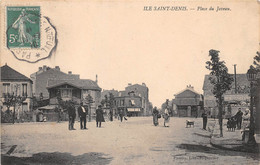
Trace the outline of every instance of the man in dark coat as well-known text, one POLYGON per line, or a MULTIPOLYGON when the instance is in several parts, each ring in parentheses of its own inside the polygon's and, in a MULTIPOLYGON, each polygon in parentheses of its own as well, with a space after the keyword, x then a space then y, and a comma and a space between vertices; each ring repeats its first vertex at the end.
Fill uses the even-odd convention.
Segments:
POLYGON ((80 120, 80 129, 87 129, 86 126, 86 117, 88 113, 88 111, 87 107, 84 107, 82 102, 81 102, 79 107, 78 108, 78 113, 80 120))
POLYGON ((96 124, 97 128, 99 123, 99 127, 101 127, 101 122, 104 122, 103 111, 101 105, 100 106, 99 104, 98 109, 96 109, 96 124))
POLYGON ((203 111, 202 115, 203 121, 203 130, 206 130, 207 122, 207 115, 206 111, 203 111))
POLYGON ((238 111, 235 116, 237 124, 237 129, 241 129, 241 127, 243 112, 242 113, 241 108, 239 108, 238 111))
POLYGON ((120 121, 122 122, 124 114, 123 115, 123 111, 122 108, 119 112, 120 121))
POLYGON ((153 123, 156 127, 159 123, 158 124, 158 119, 159 111, 157 109, 157 107, 154 107, 153 112, 153 123))
POLYGON ((76 130, 74 129, 74 125, 76 114, 75 109, 73 105, 69 105, 68 108, 69 122, 69 130, 76 130))

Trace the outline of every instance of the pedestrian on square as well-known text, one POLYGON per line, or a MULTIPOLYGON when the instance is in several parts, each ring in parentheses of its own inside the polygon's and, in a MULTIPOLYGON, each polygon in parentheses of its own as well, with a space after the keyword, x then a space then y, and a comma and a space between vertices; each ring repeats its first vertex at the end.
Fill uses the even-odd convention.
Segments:
POLYGON ((80 129, 87 129, 86 126, 86 119, 87 113, 88 113, 86 108, 83 106, 83 102, 81 102, 79 107, 78 108, 78 113, 80 120, 80 129))
POLYGON ((123 114, 124 116, 122 108, 119 112, 119 116, 121 123, 123 119, 123 114))
POLYGON ((205 110, 204 110, 201 116, 203 119, 203 130, 206 130, 207 122, 207 114, 205 110))
POLYGON ((242 113, 241 108, 239 108, 238 111, 235 116, 236 117, 237 125, 237 129, 241 129, 242 120, 243 112, 242 113))
POLYGON ((249 126, 250 122, 250 116, 249 109, 246 109, 246 110, 242 117, 243 121, 243 125, 242 123, 243 129, 244 129, 249 126))
POLYGON ((156 127, 158 124, 158 118, 159 110, 158 112, 157 107, 154 107, 153 112, 153 123, 156 127))
POLYGON ((231 117, 231 131, 235 131, 236 127, 236 118, 235 117, 231 117))
POLYGON ((113 121, 113 111, 111 110, 110 109, 109 114, 110 121, 113 121))
POLYGON ((166 108, 164 112, 164 127, 169 127, 170 116, 168 108, 166 108))
POLYGON ((231 118, 228 118, 227 125, 228 131, 232 131, 231 130, 232 121, 231 118))
POLYGON ((75 108, 74 105, 70 104, 68 107, 69 122, 69 130, 75 130, 74 125, 76 114, 75 108))
POLYGON ((96 125, 97 127, 101 127, 101 122, 102 122, 106 121, 104 119, 102 107, 100 104, 96 110, 96 125))

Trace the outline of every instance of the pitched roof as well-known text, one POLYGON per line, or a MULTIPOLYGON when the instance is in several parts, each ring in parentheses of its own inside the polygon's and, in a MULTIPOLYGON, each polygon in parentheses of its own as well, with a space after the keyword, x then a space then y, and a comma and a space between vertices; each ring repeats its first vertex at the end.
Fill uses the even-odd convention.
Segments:
POLYGON ((95 81, 87 79, 75 79, 77 80, 69 79, 57 80, 53 79, 49 79, 47 83, 47 89, 48 89, 59 86, 64 84, 68 84, 76 87, 82 89, 88 89, 97 90, 101 90, 101 89, 97 84, 95 81))
POLYGON ((5 81, 3 80, 8 81, 28 81, 32 82, 33 81, 24 75, 18 72, 10 67, 7 64, 1 67, 1 81, 5 81))
POLYGON ((199 95, 201 94, 197 92, 192 88, 187 87, 187 88, 181 91, 176 94, 175 93, 175 97, 179 95, 180 95, 186 91, 189 91, 195 94, 195 95, 199 95))
MULTIPOLYGON (((247 78, 246 74, 236 74, 237 87, 248 87, 250 86, 250 82, 247 79, 247 78)), ((208 90, 213 88, 213 85, 210 83, 209 78, 210 77, 212 76, 210 75, 205 75, 203 86, 203 90, 208 90)), ((232 89, 236 88, 235 87, 235 81, 233 81, 232 84, 232 89)), ((232 74, 230 75, 233 76, 234 79, 234 74, 232 74)))

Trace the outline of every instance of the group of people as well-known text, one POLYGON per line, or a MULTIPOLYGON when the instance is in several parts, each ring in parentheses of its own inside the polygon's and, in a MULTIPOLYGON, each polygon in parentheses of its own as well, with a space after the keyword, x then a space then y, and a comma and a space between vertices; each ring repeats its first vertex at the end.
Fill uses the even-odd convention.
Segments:
MULTIPOLYGON (((83 104, 83 102, 81 102, 80 105, 77 110, 78 110, 78 113, 80 121, 80 129, 87 129, 86 124, 87 123, 88 107, 84 107, 83 104)), ((69 130, 75 130, 74 126, 76 115, 76 111, 74 106, 73 105, 69 105, 67 111, 68 109, 69 123, 69 130)), ((96 110, 96 125, 97 127, 101 127, 101 123, 105 121, 104 119, 102 107, 100 104, 96 110)))
POLYGON ((246 109, 244 114, 241 110, 241 108, 239 108, 237 113, 235 115, 228 119, 227 123, 227 127, 229 131, 232 130, 230 131, 235 131, 236 127, 238 129, 244 129, 248 127, 250 123, 250 116, 249 109, 246 109))
MULTIPOLYGON (((158 119, 161 118, 161 115, 157 109, 157 107, 154 107, 153 112, 153 123, 155 126, 159 125, 158 119)), ((169 109, 167 108, 166 107, 163 114, 164 122, 164 127, 169 127, 170 115, 169 109)))

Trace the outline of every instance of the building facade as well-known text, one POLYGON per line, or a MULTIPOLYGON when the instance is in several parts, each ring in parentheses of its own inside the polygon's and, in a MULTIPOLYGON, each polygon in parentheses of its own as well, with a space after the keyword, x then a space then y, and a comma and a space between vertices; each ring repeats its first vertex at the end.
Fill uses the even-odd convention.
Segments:
POLYGON ((42 66, 44 67, 39 67, 38 71, 30 75, 30 77, 33 82, 33 94, 36 98, 47 99, 49 98, 49 94, 47 88, 46 88, 48 84, 47 84, 49 79, 58 80, 75 80, 79 79, 79 75, 75 74, 71 74, 73 73, 70 71, 67 73, 65 73, 61 71, 59 66, 55 66, 55 68, 51 68, 45 65, 42 66))
POLYGON ((142 112, 144 116, 150 115, 152 111, 151 104, 149 101, 149 89, 144 82, 140 85, 141 84, 136 84, 132 85, 130 82, 126 88, 125 86, 125 94, 130 95, 127 93, 133 93, 134 96, 138 96, 142 98, 142 105, 141 107, 143 108, 143 112, 142 112))
POLYGON ((67 101, 72 100, 70 101, 74 101, 79 105, 81 101, 84 104, 88 104, 87 96, 90 95, 93 99, 93 103, 90 104, 89 114, 93 115, 98 105, 100 105, 101 99, 101 89, 95 81, 90 80, 86 79, 66 80, 57 80, 49 79, 46 87, 49 93, 50 105, 58 105, 58 100, 56 99, 60 96, 62 100, 67 101))
POLYGON ((203 99, 202 95, 195 91, 194 88, 190 84, 187 88, 180 92, 176 94, 175 95, 175 99, 173 99, 173 103, 175 104, 177 111, 179 117, 197 117, 200 115, 202 106, 203 106, 203 99))
MULTIPOLYGON (((232 74, 232 75, 236 81, 233 81, 231 89, 224 94, 224 102, 225 116, 228 117, 235 115, 235 114, 238 110, 238 108, 242 108, 242 112, 243 111, 248 108, 250 99, 249 93, 250 95, 250 83, 247 79, 247 78, 246 74, 235 74, 237 75, 232 74)), ((204 103, 204 108, 209 111, 209 115, 212 117, 217 117, 218 113, 218 111, 217 102, 215 97, 212 92, 213 86, 210 82, 209 79, 210 75, 205 75, 203 87, 204 103)))
POLYGON ((108 98, 110 93, 112 93, 115 99, 114 98, 114 103, 115 107, 113 107, 113 111, 116 116, 120 110, 123 110, 126 115, 131 116, 146 116, 151 114, 152 112, 152 105, 149 101, 149 90, 147 86, 143 83, 141 84, 143 85, 137 84, 133 84, 135 85, 130 84, 122 91, 118 91, 113 89, 111 90, 106 90, 102 91, 102 99, 105 99, 105 94, 108 98))
POLYGON ((30 111, 31 110, 32 100, 32 83, 33 83, 31 79, 13 69, 6 64, 7 65, 2 66, 1 69, 1 85, 0 83, 1 89, 0 97, 1 99, 1 103, 2 109, 3 111, 7 110, 6 102, 5 100, 5 96, 9 95, 13 95, 17 97, 24 97, 25 99, 22 103, 21 105, 16 105, 16 110, 17 114, 22 113, 26 111, 30 111))

